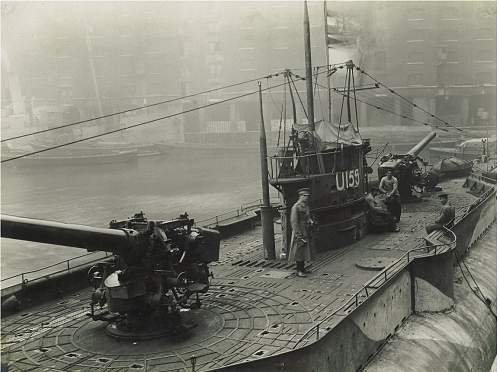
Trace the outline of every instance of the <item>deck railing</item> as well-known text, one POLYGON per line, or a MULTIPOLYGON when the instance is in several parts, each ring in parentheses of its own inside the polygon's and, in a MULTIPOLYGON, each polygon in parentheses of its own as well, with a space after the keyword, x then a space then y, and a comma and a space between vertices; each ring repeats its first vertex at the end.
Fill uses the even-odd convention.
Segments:
MULTIPOLYGON (((425 239, 417 244, 414 248, 410 250, 401 256, 390 265, 373 277, 366 283, 344 303, 331 314, 307 330, 296 343, 294 349, 302 343, 306 343, 314 337, 317 341, 320 337, 320 327, 335 316, 342 317, 352 312, 378 290, 380 287, 405 268, 416 258, 433 256, 455 249, 457 240, 455 233, 449 229, 445 227, 444 232, 438 231, 431 233, 431 237, 436 238, 447 234, 451 239, 447 242, 439 244, 434 243, 430 246, 425 239)), ((455 226, 461 223, 467 223, 466 219, 471 213, 496 195, 496 188, 493 187, 484 193, 470 205, 459 209, 461 213, 457 213, 457 219, 455 226)))
POLYGON ((302 155, 278 155, 268 156, 267 161, 268 161, 269 177, 271 181, 275 181, 279 179, 290 178, 307 178, 311 175, 316 174, 320 174, 319 169, 319 163, 320 159, 324 159, 327 157, 333 157, 335 152, 323 152, 321 153, 314 153, 302 155))
POLYGON ((410 264, 416 258, 432 256, 440 254, 454 248, 456 244, 456 235, 450 230, 445 227, 445 234, 452 238, 446 243, 428 245, 425 241, 421 242, 414 248, 408 251, 368 281, 344 303, 332 313, 306 331, 296 343, 294 349, 302 342, 307 343, 313 336, 317 341, 320 337, 320 327, 335 316, 344 316, 352 312, 381 287, 410 264))
MULTIPOLYGON (((64 260, 42 268, 24 272, 5 278, 1 279, 1 285, 2 289, 8 288, 20 284, 25 286, 30 282, 46 277, 47 279, 51 276, 66 272, 94 263, 96 263, 112 255, 107 252, 91 252, 79 256, 64 260)), ((259 207, 263 203, 262 199, 255 199, 255 200, 242 204, 239 208, 226 212, 217 215, 203 220, 196 221, 196 226, 207 227, 215 227, 220 223, 239 217, 259 207)), ((277 204, 279 201, 279 197, 271 197, 271 204, 277 204)))
POLYGON ((20 284, 25 287, 29 282, 37 280, 44 277, 48 277, 73 270, 94 263, 96 263, 113 255, 107 252, 91 252, 82 255, 64 260, 42 268, 24 272, 5 278, 1 279, 2 289, 8 288, 20 284))

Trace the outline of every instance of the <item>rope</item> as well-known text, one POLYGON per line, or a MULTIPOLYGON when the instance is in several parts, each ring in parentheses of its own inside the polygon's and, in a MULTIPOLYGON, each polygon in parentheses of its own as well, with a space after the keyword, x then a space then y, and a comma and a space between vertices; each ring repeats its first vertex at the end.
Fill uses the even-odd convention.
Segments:
MULTIPOLYGON (((216 102, 200 106, 173 114, 150 120, 114 130, 91 136, 57 145, 48 148, 42 149, 6 159, 2 159, 0 163, 4 163, 36 154, 67 146, 73 144, 78 143, 112 134, 148 124, 180 115, 227 102, 255 94, 259 92, 258 90, 243 94, 233 97, 216 102)), ((283 85, 286 83, 282 83, 271 87, 262 89, 262 91, 269 90, 283 85)))
POLYGON ((412 106, 419 109, 420 110, 441 122, 446 126, 450 126, 454 128, 459 131, 463 131, 462 129, 455 126, 445 121, 440 118, 417 105, 408 99, 387 86, 383 83, 377 80, 372 76, 358 66, 356 66, 356 69, 370 78, 377 83, 378 83, 384 87, 392 93, 408 103, 412 106))
MULTIPOLYGON (((395 112, 388 110, 376 105, 371 104, 365 101, 358 99, 356 100, 371 107, 373 107, 377 109, 378 110, 384 111, 391 114, 414 122, 419 123, 426 126, 433 126, 429 123, 420 121, 413 118, 411 118, 405 115, 400 115, 395 112)), ((439 126, 436 126, 436 129, 438 129, 442 131, 448 132, 448 129, 443 128, 439 126)), ((333 91, 337 94, 341 95, 346 98, 346 95, 334 89, 333 91)), ((325 88, 326 87, 319 85, 323 88, 325 88)))
POLYGON ((352 73, 353 92, 354 102, 355 107, 356 123, 357 130, 359 133, 359 126, 358 115, 357 104, 356 91, 355 84, 354 73, 352 73))
MULTIPOLYGON (((308 119, 308 115, 304 105, 293 80, 291 81, 297 95, 301 104, 304 114, 306 118, 307 119, 308 119)), ((295 76, 297 76, 296 74, 295 76)))
POLYGON ((484 295, 464 261, 460 262, 459 258, 456 252, 456 250, 454 250, 454 254, 459 267, 462 274, 467 284, 476 297, 484 304, 486 305, 488 309, 494 317, 496 319, 497 319, 497 315, 493 310, 491 306, 491 300, 485 296, 484 295), (476 290, 472 287, 464 272, 462 268, 462 264, 465 266, 472 280, 476 286, 476 290))
POLYGON ((55 130, 69 127, 77 125, 110 117, 126 113, 144 109, 161 105, 192 97, 199 95, 208 93, 223 89, 229 88, 257 81, 264 78, 268 79, 273 77, 278 76, 283 73, 277 73, 272 75, 267 75, 249 80, 207 90, 176 98, 142 106, 137 108, 129 109, 108 114, 67 124, 65 124, 46 129, 11 137, 6 139, 1 139, 0 142, 4 142, 8 141, 22 138, 42 133, 49 132, 55 130))
MULTIPOLYGON (((279 126, 277 143, 277 147, 279 147, 280 143, 281 130, 282 126, 283 113, 285 113, 285 118, 286 116, 286 84, 284 84, 284 93, 283 102, 281 108, 280 119, 279 126)), ((286 83, 286 75, 284 75, 284 80, 286 83)), ((285 120, 285 127, 286 125, 286 118, 285 120)))

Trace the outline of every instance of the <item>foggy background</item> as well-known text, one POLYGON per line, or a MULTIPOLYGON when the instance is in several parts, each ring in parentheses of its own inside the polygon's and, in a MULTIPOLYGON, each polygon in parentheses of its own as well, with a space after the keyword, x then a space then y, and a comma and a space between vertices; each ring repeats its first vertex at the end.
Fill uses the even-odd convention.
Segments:
MULTIPOLYGON (((283 83, 283 76, 265 77, 290 68, 293 73, 304 77, 303 1, 282 2, 65 2, 3 2, 1 6, 1 137, 5 138, 180 97, 177 101, 34 136, 2 143, 2 157, 82 138, 208 104, 257 90, 257 77, 264 88, 283 83), (247 80, 246 84, 188 97, 192 94, 247 80)), ((206 218, 260 197, 260 178, 258 150, 259 107, 257 94, 94 140, 94 151, 102 151, 105 141, 108 147, 193 143, 215 145, 228 151, 217 156, 171 150, 162 156, 140 158, 131 163, 72 166, 23 166, 22 158, 2 165, 2 213, 100 226, 142 210, 151 218, 171 218, 187 210, 195 218, 206 218)), ((463 2, 327 2, 330 64, 350 60, 410 100, 405 103, 383 88, 358 91, 358 98, 396 113, 396 115, 358 104, 360 131, 378 147, 389 141, 410 144, 422 138, 430 129, 402 116, 433 124, 438 123, 413 107, 412 102, 454 124, 482 136, 496 134, 496 2, 463 2)), ((2 239, 2 277, 83 253, 85 251, 2 239)), ((270 146, 275 144, 284 121, 291 125, 290 97, 285 98, 284 86, 264 91, 264 111, 270 146)), ((323 1, 309 4, 313 67, 327 64, 323 1)), ((327 106, 325 74, 318 74, 315 105, 317 119, 326 117, 327 106)), ((332 75, 331 86, 343 89, 345 76, 343 70, 332 75)), ((373 85, 374 81, 357 71, 356 86, 373 85)), ((53 151, 63 157, 71 154, 85 143, 53 151)), ((338 122, 341 99, 334 95, 334 123, 338 122)), ((439 132, 442 139, 460 139, 460 133, 439 132)), ((305 83, 297 81, 298 91, 305 103, 305 83)), ((306 119, 301 105, 297 102, 298 121, 306 119)))

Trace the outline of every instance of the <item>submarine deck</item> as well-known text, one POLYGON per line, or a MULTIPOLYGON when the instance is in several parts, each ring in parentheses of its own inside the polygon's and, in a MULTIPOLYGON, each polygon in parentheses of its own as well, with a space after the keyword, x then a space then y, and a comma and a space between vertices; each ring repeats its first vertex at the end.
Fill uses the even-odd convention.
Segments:
MULTIPOLYGON (((311 272, 307 278, 298 278, 294 272, 294 264, 286 261, 264 261, 259 228, 225 239, 221 243, 221 260, 210 265, 214 275, 209 292, 201 296, 202 308, 181 313, 185 319, 198 325, 184 334, 152 340, 125 341, 111 338, 104 333, 105 324, 92 321, 86 316, 91 289, 86 289, 2 319, 2 362, 9 364, 9 370, 38 371, 96 370, 123 371, 205 371, 245 361, 261 358, 302 347, 315 339, 315 334, 310 337, 310 330, 321 323, 316 332, 325 333, 343 319, 342 313, 332 316, 343 304, 383 267, 389 264, 417 245, 417 241, 426 234, 422 228, 438 214, 439 202, 434 194, 421 202, 403 205, 400 233, 372 234, 352 245, 316 255, 307 267, 311 272)), ((455 206, 458 218, 476 198, 462 188, 463 180, 451 180, 441 184, 450 195, 450 203, 455 206)), ((282 238, 276 234, 277 242, 282 238)))

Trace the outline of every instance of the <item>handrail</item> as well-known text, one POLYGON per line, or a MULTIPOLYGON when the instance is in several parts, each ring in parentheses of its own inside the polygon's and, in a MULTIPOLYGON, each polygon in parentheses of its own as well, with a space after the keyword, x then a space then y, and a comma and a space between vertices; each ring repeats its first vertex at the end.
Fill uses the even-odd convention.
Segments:
POLYGON ((305 338, 310 336, 313 330, 319 340, 319 327, 324 323, 343 310, 347 310, 354 305, 356 306, 351 311, 357 308, 362 302, 360 302, 359 298, 362 292, 365 292, 367 298, 369 296, 368 292, 369 288, 375 288, 377 289, 384 284, 400 271, 398 270, 389 275, 389 271, 396 266, 399 265, 406 259, 406 261, 402 267, 405 267, 416 258, 433 256, 438 254, 438 247, 449 246, 456 244, 456 236, 452 231, 445 227, 445 229, 453 235, 453 241, 446 243, 433 245, 433 247, 421 246, 408 251, 365 283, 363 286, 338 308, 332 313, 319 322, 304 333, 299 340, 295 343, 294 348, 296 348, 305 338), (427 248, 427 253, 420 255, 416 255, 410 258, 410 254, 413 252, 420 251, 427 248), (383 282, 374 287, 373 285, 383 277, 383 282), (429 253, 432 249, 434 253, 429 253))
MULTIPOLYGON (((67 267, 65 271, 81 266, 81 264, 73 267, 70 267, 70 262, 77 260, 81 258, 86 257, 92 255, 105 253, 105 257, 108 257, 108 252, 91 252, 82 255, 61 261, 45 267, 34 270, 23 272, 6 278, 2 278, 1 281, 2 282, 13 279, 20 276, 24 279, 23 277, 27 275, 46 270, 51 268, 62 264, 66 264, 66 268, 67 267)), ((94 261, 89 261, 85 263, 93 262, 94 261)), ((24 283, 24 280, 20 281, 24 283)), ((102 259, 102 256, 101 258, 98 259, 102 259)), ((35 280, 37 279, 32 279, 35 280)))
MULTIPOLYGON (((41 268, 16 274, 6 278, 1 278, 0 283, 4 283, 13 279, 20 277, 21 279, 20 284, 27 283, 28 279, 24 278, 28 275, 44 271, 57 266, 65 264, 65 269, 53 272, 48 275, 52 275, 80 267, 87 264, 93 263, 104 258, 109 257, 108 252, 105 252, 105 257, 102 257, 87 261, 81 264, 75 266, 71 266, 71 262, 93 255, 102 254, 101 252, 90 252, 85 254, 58 262, 41 268)), ((196 225, 200 225, 200 223, 204 223, 203 227, 207 227, 215 223, 217 224, 232 218, 240 216, 241 213, 245 213, 250 209, 257 207, 263 203, 262 199, 258 199, 245 203, 244 203, 237 209, 222 213, 204 220, 196 221, 196 225)), ((274 203, 279 201, 279 197, 271 197, 271 202, 274 203)), ((47 275, 41 275, 29 280, 30 281, 37 280, 47 275)), ((10 286, 6 288, 12 287, 10 286)))
MULTIPOLYGON (((305 338, 310 336, 313 331, 316 335, 316 340, 319 340, 319 328, 322 324, 338 314, 342 310, 351 308, 353 304, 355 305, 354 310, 361 304, 358 297, 363 292, 365 292, 367 298, 369 296, 368 289, 372 283, 373 284, 384 276, 384 281, 377 286, 376 290, 400 271, 397 271, 388 276, 388 272, 397 265, 400 265, 402 261, 406 258, 406 262, 403 267, 407 266, 416 258, 434 256, 446 252, 441 250, 438 253, 438 247, 451 246, 456 244, 457 237, 453 231, 446 227, 442 228, 453 237, 451 242, 440 244, 434 244, 433 247, 423 246, 417 247, 408 251, 390 265, 373 277, 345 302, 331 314, 305 332, 295 344, 294 347, 295 349, 305 338), (427 249, 427 253, 420 255, 414 255, 410 261, 411 252, 421 251, 423 249, 427 249), (432 249, 434 252, 431 254, 432 249)), ((486 202, 489 197, 496 193, 496 188, 493 187, 487 191, 473 203, 469 207, 467 213, 461 217, 457 223, 461 222, 469 214, 485 202, 486 202)))
MULTIPOLYGON (((243 204, 237 209, 229 211, 201 220, 195 222, 195 225, 199 225, 202 223, 204 224, 203 227, 207 227, 210 225, 217 224, 223 221, 225 221, 234 217, 239 217, 241 214, 246 212, 251 209, 256 208, 263 204, 263 199, 257 199, 243 204)), ((271 197, 271 203, 279 202, 279 197, 271 197)))
POLYGON ((340 153, 340 149, 328 152, 326 152, 313 153, 302 155, 282 156, 275 155, 267 156, 267 159, 292 159, 303 158, 314 157, 320 155, 333 155, 337 153, 337 152, 340 153))

